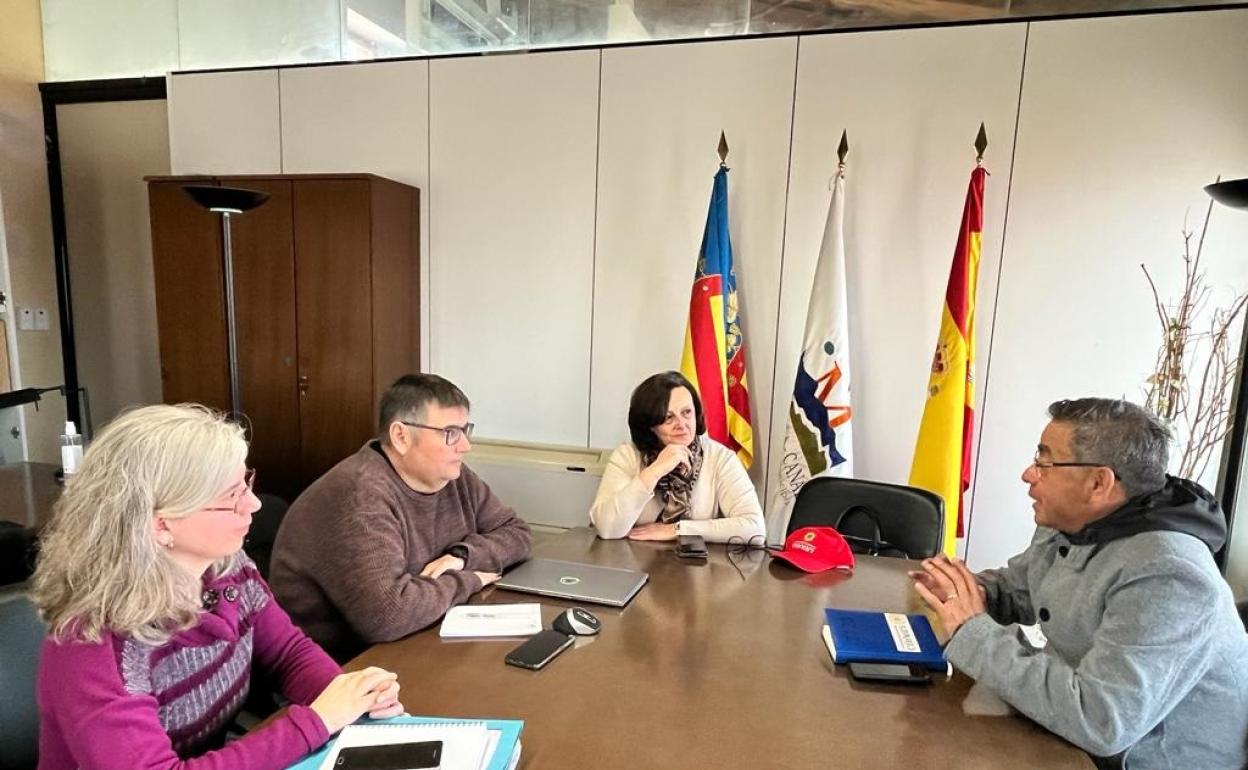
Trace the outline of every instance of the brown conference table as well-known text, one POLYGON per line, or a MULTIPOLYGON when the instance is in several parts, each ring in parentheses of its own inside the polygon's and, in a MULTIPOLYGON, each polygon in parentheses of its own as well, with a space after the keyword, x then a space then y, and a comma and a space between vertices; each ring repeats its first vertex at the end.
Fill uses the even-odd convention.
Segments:
MULTIPOLYGON (((409 713, 450 717, 489 717, 524 719, 522 769, 533 770, 640 768, 1000 768, 1091 768, 1086 754, 1020 716, 967 716, 962 705, 973 683, 961 673, 927 686, 859 683, 832 662, 820 636, 824 607, 921 611, 905 573, 915 563, 897 559, 861 557, 853 574, 806 575, 758 551, 736 556, 739 576, 724 546, 712 546, 708 563, 692 563, 676 558, 671 543, 602 541, 586 528, 538 541, 533 555, 648 571, 650 581, 624 609, 586 605, 603 623, 599 636, 584 637, 538 673, 505 665, 503 659, 517 640, 442 641, 435 627, 392 643, 376 645, 349 663, 349 670, 375 664, 397 672, 409 713)), ((544 623, 574 603, 491 588, 474 598, 473 603, 541 602, 544 623)))

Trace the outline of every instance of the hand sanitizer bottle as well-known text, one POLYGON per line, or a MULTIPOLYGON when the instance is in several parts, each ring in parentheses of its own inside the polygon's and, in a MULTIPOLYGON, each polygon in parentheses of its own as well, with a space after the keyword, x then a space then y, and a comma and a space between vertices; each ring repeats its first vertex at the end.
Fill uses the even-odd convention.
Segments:
POLYGON ((65 424, 65 433, 60 438, 63 473, 68 476, 76 472, 81 462, 83 454, 83 438, 77 431, 75 424, 68 420, 65 424))

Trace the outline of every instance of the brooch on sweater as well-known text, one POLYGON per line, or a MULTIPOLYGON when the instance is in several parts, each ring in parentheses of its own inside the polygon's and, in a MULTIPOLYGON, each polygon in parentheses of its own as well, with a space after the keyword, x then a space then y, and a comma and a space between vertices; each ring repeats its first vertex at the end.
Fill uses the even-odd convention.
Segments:
POLYGON ((227 587, 222 591, 212 588, 205 588, 201 595, 201 601, 204 609, 211 610, 217 606, 223 596, 227 602, 236 602, 239 596, 239 589, 232 585, 227 587))

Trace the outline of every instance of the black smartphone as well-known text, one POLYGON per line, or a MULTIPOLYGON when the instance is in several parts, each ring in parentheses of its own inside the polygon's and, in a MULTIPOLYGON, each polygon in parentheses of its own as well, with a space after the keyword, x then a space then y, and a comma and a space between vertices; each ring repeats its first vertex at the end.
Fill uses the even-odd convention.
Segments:
POLYGON ((704 559, 708 559, 708 553, 705 541, 703 537, 698 535, 678 535, 677 554, 681 558, 704 559))
POLYGON ((506 663, 512 665, 533 670, 539 670, 559 654, 573 644, 573 637, 550 629, 546 629, 533 636, 522 644, 508 653, 505 658, 506 663))
POLYGON ((880 681, 919 684, 930 682, 930 672, 922 666, 913 665, 851 662, 849 666, 851 676, 856 680, 867 681, 880 681))
POLYGON ((372 746, 348 747, 340 750, 335 763, 335 770, 421 770, 440 767, 443 744, 442 741, 423 741, 372 746))

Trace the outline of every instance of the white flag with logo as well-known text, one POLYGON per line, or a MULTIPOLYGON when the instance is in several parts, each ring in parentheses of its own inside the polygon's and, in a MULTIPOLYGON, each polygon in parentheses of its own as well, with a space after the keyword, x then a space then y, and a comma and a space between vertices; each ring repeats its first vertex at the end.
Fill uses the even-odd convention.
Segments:
POLYGON ((812 477, 823 475, 852 476, 852 424, 850 360, 848 344, 847 301, 843 229, 844 211, 844 175, 839 170, 835 178, 821 247, 811 292, 802 348, 788 411, 782 457, 778 467, 778 493, 768 526, 768 542, 783 542, 793 502, 799 489, 812 477))

